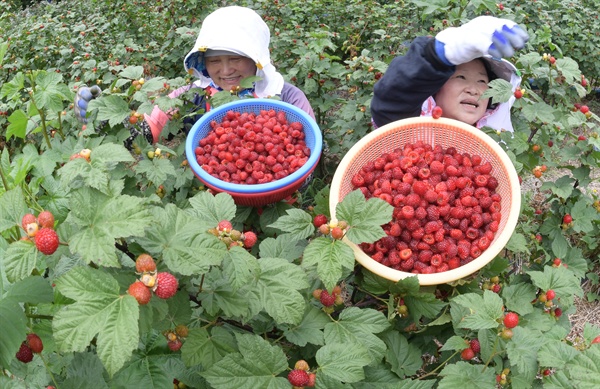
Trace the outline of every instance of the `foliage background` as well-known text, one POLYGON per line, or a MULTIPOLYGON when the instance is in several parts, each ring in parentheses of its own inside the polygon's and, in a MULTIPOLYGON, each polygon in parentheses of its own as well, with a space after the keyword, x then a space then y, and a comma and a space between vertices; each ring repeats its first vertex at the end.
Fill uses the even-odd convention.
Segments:
MULTIPOLYGON (((176 379, 191 388, 290 387, 285 377, 297 359, 305 358, 317 374, 319 388, 369 388, 536 387, 580 388, 600 386, 600 347, 589 345, 600 329, 588 324, 574 339, 570 334, 576 298, 598 304, 599 227, 598 176, 598 107, 600 26, 596 1, 503 1, 386 1, 316 1, 117 1, 89 0, 34 3, 2 0, 0 18, 0 134, 2 185, 0 189, 0 321, 10 324, 0 342, 0 386, 8 388, 43 387, 51 383, 60 388, 145 386, 166 388, 176 379), (316 213, 329 214, 326 191, 338 161, 356 141, 370 131, 369 103, 373 86, 394 56, 402 53, 415 35, 431 34, 483 13, 509 18, 527 27, 533 39, 513 60, 524 75, 524 96, 514 107, 515 135, 489 133, 503 142, 525 185, 520 223, 505 251, 477 275, 450 285, 419 287, 412 278, 393 284, 357 268, 343 243, 317 234, 310 221, 316 213), (181 129, 190 107, 185 99, 171 101, 162 97, 171 89, 191 81, 182 71, 182 59, 193 44, 202 18, 217 7, 233 3, 250 6, 261 14, 272 30, 272 58, 286 78, 304 90, 314 108, 327 145, 311 187, 299 197, 296 206, 281 203, 259 210, 236 207, 228 196, 209 196, 185 165, 181 129), (124 292, 135 277, 132 258, 144 251, 153 254, 162 270, 177 273, 181 287, 175 298, 140 307, 124 292), (175 135, 159 159, 145 157, 157 147, 137 138, 133 154, 121 145, 129 133, 122 123, 134 112, 147 113, 155 103, 185 112, 166 129, 175 135), (50 208, 63 244, 55 254, 45 258, 21 239, 20 216, 50 208), (226 217, 238 228, 258 231, 262 245, 250 252, 226 249, 205 232, 226 217), (71 110, 76 86, 99 84, 105 90, 86 129, 76 122, 71 110), (44 339, 45 351, 26 366, 13 357, 26 333, 33 330, 44 339), (342 285, 345 304, 328 314, 312 296, 312 289, 342 285), (169 352, 163 332, 183 323, 191 330, 180 353, 169 352), (503 308, 522 316, 512 340, 499 338, 503 308), (474 361, 460 361, 460 352, 473 337, 480 340, 482 351, 474 361), (93 149, 91 164, 68 158, 83 148, 93 149), (548 308, 538 298, 550 288, 561 298, 548 308), (572 107, 586 103, 593 111, 588 117, 572 107), (148 79, 139 92, 131 82, 142 77, 148 79), (560 224, 567 212, 574 218, 571 227, 560 224), (496 281, 502 286, 498 294, 488 290, 496 281), (327 247, 329 255, 319 255, 315 247, 327 247), (569 266, 552 267, 555 257, 569 266), (326 269, 310 265, 311 261, 328 264, 326 269), (592 284, 585 295, 580 283, 592 284), (542 177, 533 174, 545 166, 542 177), (553 65, 544 54, 557 59, 553 65)), ((490 94, 497 99, 508 98, 506 86, 498 84, 490 94)), ((357 201, 345 205, 348 216, 367 205, 357 201)))

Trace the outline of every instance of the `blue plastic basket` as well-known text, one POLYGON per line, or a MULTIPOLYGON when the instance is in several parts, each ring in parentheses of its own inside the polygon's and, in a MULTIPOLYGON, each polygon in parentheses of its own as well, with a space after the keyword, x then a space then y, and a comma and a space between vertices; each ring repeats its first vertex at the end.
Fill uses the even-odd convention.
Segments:
POLYGON ((225 192, 230 194, 238 205, 260 206, 276 202, 287 198, 299 188, 315 169, 322 153, 322 136, 321 131, 314 119, 302 110, 288 103, 276 100, 268 99, 251 98, 232 102, 213 109, 202 116, 192 127, 187 137, 185 151, 189 165, 198 179, 211 189, 217 192, 225 192), (206 172, 196 161, 195 149, 199 144, 200 140, 207 136, 212 129, 210 125, 212 121, 221 122, 228 111, 252 113, 258 114, 263 110, 272 110, 285 112, 288 122, 300 122, 304 127, 306 145, 310 148, 311 154, 305 164, 293 173, 281 179, 267 183, 250 185, 230 183, 219 179, 206 172))

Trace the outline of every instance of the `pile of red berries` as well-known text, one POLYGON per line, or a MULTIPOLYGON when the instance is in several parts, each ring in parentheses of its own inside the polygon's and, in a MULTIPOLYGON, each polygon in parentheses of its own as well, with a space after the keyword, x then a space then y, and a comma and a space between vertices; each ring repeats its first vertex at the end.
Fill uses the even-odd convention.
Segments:
POLYGON ((136 260, 136 273, 140 277, 130 285, 127 292, 136 299, 140 305, 148 304, 153 294, 162 299, 169 299, 175 295, 179 286, 177 278, 169 272, 157 272, 156 264, 154 260, 149 254, 143 253, 138 256, 136 260))
POLYGON ((305 141, 305 132, 301 122, 288 122, 285 111, 262 110, 258 113, 248 112, 227 111, 221 122, 214 121, 210 122, 211 129, 195 149, 196 160, 203 170, 212 176, 226 182, 236 184, 263 184, 284 178, 301 168, 309 159, 311 152, 305 141))
POLYGON ((33 241, 39 251, 46 255, 51 255, 56 251, 59 245, 59 237, 54 228, 55 219, 53 215, 50 211, 44 210, 36 216, 30 213, 26 214, 22 217, 22 227, 28 235, 21 239, 33 241))
POLYGON ((360 189, 367 199, 374 197, 383 199, 394 207, 391 222, 383 226, 387 236, 374 243, 361 243, 361 249, 377 261, 394 269, 419 274, 430 274, 451 270, 470 262, 481 255, 490 245, 498 231, 501 218, 501 195, 495 192, 499 182, 492 174, 492 163, 482 160, 482 156, 459 152, 453 147, 444 148, 419 141, 384 154, 362 167, 352 178, 354 189, 360 189))

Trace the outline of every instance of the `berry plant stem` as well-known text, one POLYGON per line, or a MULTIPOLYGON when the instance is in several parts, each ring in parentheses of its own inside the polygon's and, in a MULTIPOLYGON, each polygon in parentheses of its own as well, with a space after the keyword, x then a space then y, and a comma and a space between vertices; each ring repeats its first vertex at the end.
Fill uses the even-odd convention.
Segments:
POLYGON ((456 356, 460 354, 462 350, 457 350, 444 361, 431 371, 423 375, 417 379, 422 380, 429 376, 437 375, 436 372, 441 369, 451 360, 456 356))
POLYGON ((55 388, 58 389, 59 387, 54 376, 45 359, 42 353, 37 354, 39 355, 45 367, 47 372, 51 379, 53 383, 55 388))

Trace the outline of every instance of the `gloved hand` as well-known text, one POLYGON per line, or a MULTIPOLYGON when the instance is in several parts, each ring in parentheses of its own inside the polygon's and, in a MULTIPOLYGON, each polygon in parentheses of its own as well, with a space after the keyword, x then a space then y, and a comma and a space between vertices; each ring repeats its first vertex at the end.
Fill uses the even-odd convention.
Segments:
POLYGON ((86 118, 88 103, 93 99, 99 96, 101 92, 101 88, 95 85, 90 88, 86 86, 79 88, 74 100, 74 107, 75 115, 81 123, 87 123, 87 118, 86 118))
POLYGON ((456 65, 468 62, 476 58, 488 54, 495 58, 510 57, 514 54, 515 49, 522 49, 529 38, 527 33, 514 22, 507 19, 502 19, 490 16, 480 16, 461 26, 448 28, 438 33, 435 38, 435 49, 438 56, 443 62, 449 65, 456 65))

